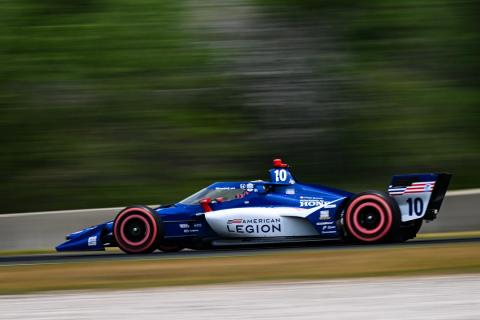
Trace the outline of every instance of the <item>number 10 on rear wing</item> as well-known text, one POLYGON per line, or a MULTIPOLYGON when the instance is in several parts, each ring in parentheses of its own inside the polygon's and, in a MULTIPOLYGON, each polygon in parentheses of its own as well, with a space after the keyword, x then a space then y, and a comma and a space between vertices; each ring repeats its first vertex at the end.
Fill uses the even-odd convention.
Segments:
POLYGON ((404 222, 418 219, 433 220, 436 218, 444 198, 452 175, 447 173, 425 173, 421 174, 417 174, 397 175, 393 176, 388 191, 389 195, 395 199, 401 211, 401 218, 404 222))

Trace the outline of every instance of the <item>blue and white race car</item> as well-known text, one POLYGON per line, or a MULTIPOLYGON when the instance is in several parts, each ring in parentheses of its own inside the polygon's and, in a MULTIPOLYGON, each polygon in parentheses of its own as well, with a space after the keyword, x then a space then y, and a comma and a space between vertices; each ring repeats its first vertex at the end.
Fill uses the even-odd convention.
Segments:
POLYGON ((67 235, 67 241, 55 248, 59 251, 102 250, 106 247, 118 247, 126 253, 149 253, 158 249, 164 251, 176 251, 186 248, 205 248, 244 245, 276 244, 331 239, 337 239, 362 243, 401 242, 414 238, 422 225, 423 220, 434 220, 437 216, 452 175, 445 173, 432 173, 399 175, 393 176, 387 192, 369 191, 356 194, 324 186, 299 182, 293 175, 288 165, 276 158, 269 173, 270 181, 217 182, 175 204, 152 208, 141 205, 130 206, 119 212, 114 220, 67 235))

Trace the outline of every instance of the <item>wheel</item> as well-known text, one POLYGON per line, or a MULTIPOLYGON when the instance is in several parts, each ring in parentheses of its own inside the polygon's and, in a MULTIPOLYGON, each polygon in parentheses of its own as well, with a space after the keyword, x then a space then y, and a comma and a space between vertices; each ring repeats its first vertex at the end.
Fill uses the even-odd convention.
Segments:
POLYGON ((173 242, 163 242, 158 245, 158 249, 164 252, 176 252, 180 251, 184 249, 184 247, 180 245, 173 242))
POLYGON ((115 217, 113 228, 113 233, 116 241, 120 249, 125 252, 131 254, 146 253, 150 253, 157 249, 160 240, 163 235, 163 225, 159 216, 154 210, 146 206, 132 206, 124 209, 115 217))
POLYGON ((396 201, 386 194, 381 192, 365 192, 356 195, 346 207, 344 215, 344 227, 348 239, 358 242, 365 243, 374 243, 391 241, 394 237, 398 235, 401 221, 401 213, 396 201))

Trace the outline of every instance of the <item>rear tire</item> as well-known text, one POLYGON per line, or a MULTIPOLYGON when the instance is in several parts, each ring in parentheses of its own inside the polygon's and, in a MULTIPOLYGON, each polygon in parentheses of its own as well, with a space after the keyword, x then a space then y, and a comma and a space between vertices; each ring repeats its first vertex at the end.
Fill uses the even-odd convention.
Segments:
POLYGON ((121 211, 116 217, 113 226, 113 231, 114 237, 119 248, 123 251, 130 254, 135 254, 150 253, 157 249, 160 240, 163 236, 163 225, 159 216, 154 210, 146 206, 130 206, 121 211))
POLYGON ((395 200, 391 198, 388 194, 381 192, 362 192, 353 197, 347 206, 344 213, 344 227, 348 239, 355 242, 366 243, 378 243, 392 241, 398 235, 401 221, 401 215, 400 210, 395 200))

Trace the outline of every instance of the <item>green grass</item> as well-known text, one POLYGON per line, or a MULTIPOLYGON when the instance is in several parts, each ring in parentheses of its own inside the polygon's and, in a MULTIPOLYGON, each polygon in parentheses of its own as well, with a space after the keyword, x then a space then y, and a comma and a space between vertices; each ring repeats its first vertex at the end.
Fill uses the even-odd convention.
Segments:
POLYGON ((48 254, 55 253, 55 250, 43 249, 34 250, 32 249, 25 249, 23 250, 6 250, 0 251, 0 256, 12 256, 25 255, 29 255, 48 254))
POLYGON ((474 273, 480 273, 480 244, 454 244, 450 245, 416 246, 406 247, 360 247, 349 250, 328 250, 324 251, 302 250, 295 252, 261 254, 253 256, 176 258, 161 260, 148 260, 108 261, 76 263, 12 266, 0 267, 0 294, 16 294, 60 290, 119 289, 240 282, 286 280, 312 280, 359 277, 390 276, 405 276, 474 273))
MULTIPOLYGON (((450 239, 467 238, 480 237, 480 230, 476 230, 474 231, 462 231, 454 232, 432 233, 421 233, 417 235, 416 239, 420 240, 443 239, 450 239)), ((21 250, 6 250, 0 251, 0 256, 11 256, 26 255, 49 254, 53 254, 57 252, 52 249, 23 249, 21 250)), ((107 251, 112 252, 120 252, 119 248, 106 248, 107 251)))
POLYGON ((461 231, 453 232, 431 233, 421 233, 417 235, 416 239, 422 240, 422 239, 426 240, 435 239, 448 239, 465 238, 469 238, 480 237, 480 230, 477 230, 473 231, 461 231))

